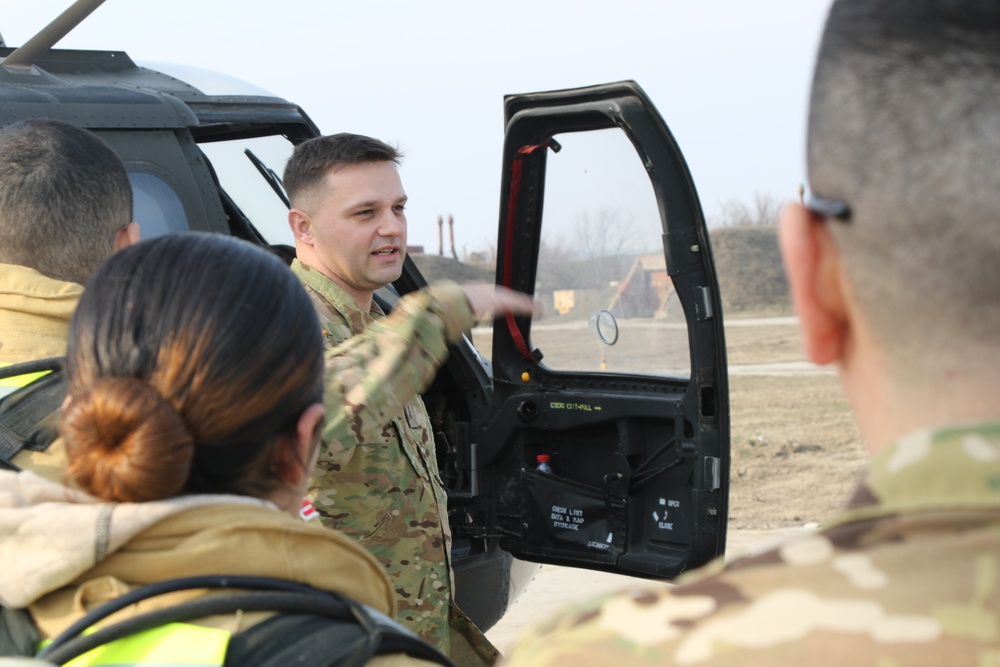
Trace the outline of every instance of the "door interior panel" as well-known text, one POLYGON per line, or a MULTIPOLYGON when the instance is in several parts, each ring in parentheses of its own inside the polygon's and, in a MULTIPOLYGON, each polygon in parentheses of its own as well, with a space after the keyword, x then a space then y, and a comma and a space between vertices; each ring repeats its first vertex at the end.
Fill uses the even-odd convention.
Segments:
POLYGON ((683 157, 662 119, 636 83, 626 83, 508 98, 496 282, 556 304, 559 314, 551 318, 508 317, 496 321, 491 332, 495 414, 477 442, 500 545, 518 558, 668 579, 724 553, 729 457, 728 391, 720 299, 703 214, 683 157), (636 211, 630 182, 612 182, 625 168, 599 161, 583 166, 581 133, 597 133, 595 154, 603 157, 613 141, 626 146, 650 204, 636 211), (589 202, 590 195, 603 189, 626 195, 622 204, 604 210, 589 202), (584 187, 567 188, 552 174, 578 171, 584 187), (538 455, 548 455, 551 472, 538 470, 538 455), (575 310, 596 309, 588 324, 575 310), (552 228, 569 231, 553 237, 552 228))

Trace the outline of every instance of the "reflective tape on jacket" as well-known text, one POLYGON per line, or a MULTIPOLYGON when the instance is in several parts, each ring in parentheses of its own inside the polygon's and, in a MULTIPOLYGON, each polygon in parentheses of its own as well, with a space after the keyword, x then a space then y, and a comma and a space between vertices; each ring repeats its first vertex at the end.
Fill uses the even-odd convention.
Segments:
MULTIPOLYGON (((31 382, 51 372, 46 370, 37 372, 14 376, 6 378, 0 378, 0 387, 7 387, 15 389, 25 386, 31 382)), ((0 363, 0 368, 13 365, 9 363, 0 363)))
POLYGON ((65 663, 65 667, 220 667, 224 664, 231 633, 224 630, 180 623, 171 623, 122 638, 96 648, 65 663))

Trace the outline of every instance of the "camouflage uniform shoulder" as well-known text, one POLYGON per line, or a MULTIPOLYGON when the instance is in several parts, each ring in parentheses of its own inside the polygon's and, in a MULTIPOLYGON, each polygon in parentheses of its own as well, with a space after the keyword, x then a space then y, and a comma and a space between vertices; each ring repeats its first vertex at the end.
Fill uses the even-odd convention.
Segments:
POLYGON ((677 587, 647 585, 596 599, 562 613, 528 632, 517 644, 505 664, 517 667, 615 665, 898 665, 988 664, 995 654, 1000 636, 1000 489, 1000 428, 993 424, 947 429, 908 436, 874 460, 854 506, 821 532, 784 543, 769 551, 688 577, 677 587))
POLYGON ((921 430, 908 434, 873 456, 864 479, 856 491, 845 513, 838 518, 837 523, 873 518, 899 513, 937 511, 944 507, 959 509, 995 509, 1000 503, 1000 422, 957 425, 931 430, 921 430))

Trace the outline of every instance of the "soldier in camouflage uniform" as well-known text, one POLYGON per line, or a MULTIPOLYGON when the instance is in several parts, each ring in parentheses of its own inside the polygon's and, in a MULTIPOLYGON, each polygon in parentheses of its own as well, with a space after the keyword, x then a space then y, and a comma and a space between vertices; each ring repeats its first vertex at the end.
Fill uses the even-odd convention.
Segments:
POLYGON ((681 579, 677 588, 641 586, 570 609, 526 634, 508 657, 509 667, 615 665, 872 665, 1000 665, 1000 269, 1000 8, 994 0, 834 0, 825 29, 812 88, 808 145, 810 179, 815 195, 807 205, 787 204, 781 215, 781 246, 807 353, 817 364, 835 363, 873 460, 849 507, 817 533, 724 566, 720 561, 681 579))
POLYGON ((315 304, 327 339, 326 423, 322 435, 323 444, 310 496, 324 524, 354 537, 384 565, 396 595, 398 620, 450 655, 457 664, 493 664, 497 651, 454 604, 446 491, 439 476, 432 427, 419 393, 427 386, 446 357, 448 343, 458 340, 476 317, 496 311, 532 312, 533 304, 528 297, 485 285, 462 288, 452 283, 443 283, 402 298, 388 319, 373 299, 373 292, 400 276, 406 248, 405 194, 396 168, 401 156, 394 148, 369 137, 344 134, 315 138, 298 146, 285 169, 284 182, 292 204, 288 219, 296 239, 297 258, 292 266, 315 304))

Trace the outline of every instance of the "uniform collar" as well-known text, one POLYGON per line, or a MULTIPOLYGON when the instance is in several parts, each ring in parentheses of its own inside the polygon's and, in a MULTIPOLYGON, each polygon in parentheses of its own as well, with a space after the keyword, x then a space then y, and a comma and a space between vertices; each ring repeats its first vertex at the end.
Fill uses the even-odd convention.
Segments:
POLYGON ((318 270, 296 259, 291 263, 291 269, 304 285, 313 290, 321 296, 344 317, 346 321, 351 323, 355 334, 359 333, 364 327, 359 328, 352 323, 362 323, 366 326, 375 320, 386 315, 373 299, 371 309, 367 313, 360 308, 354 298, 336 283, 318 270))
POLYGON ((898 514, 950 510, 1000 510, 1000 421, 974 424, 954 425, 910 433, 873 456, 865 478, 859 486, 842 521, 898 514))

